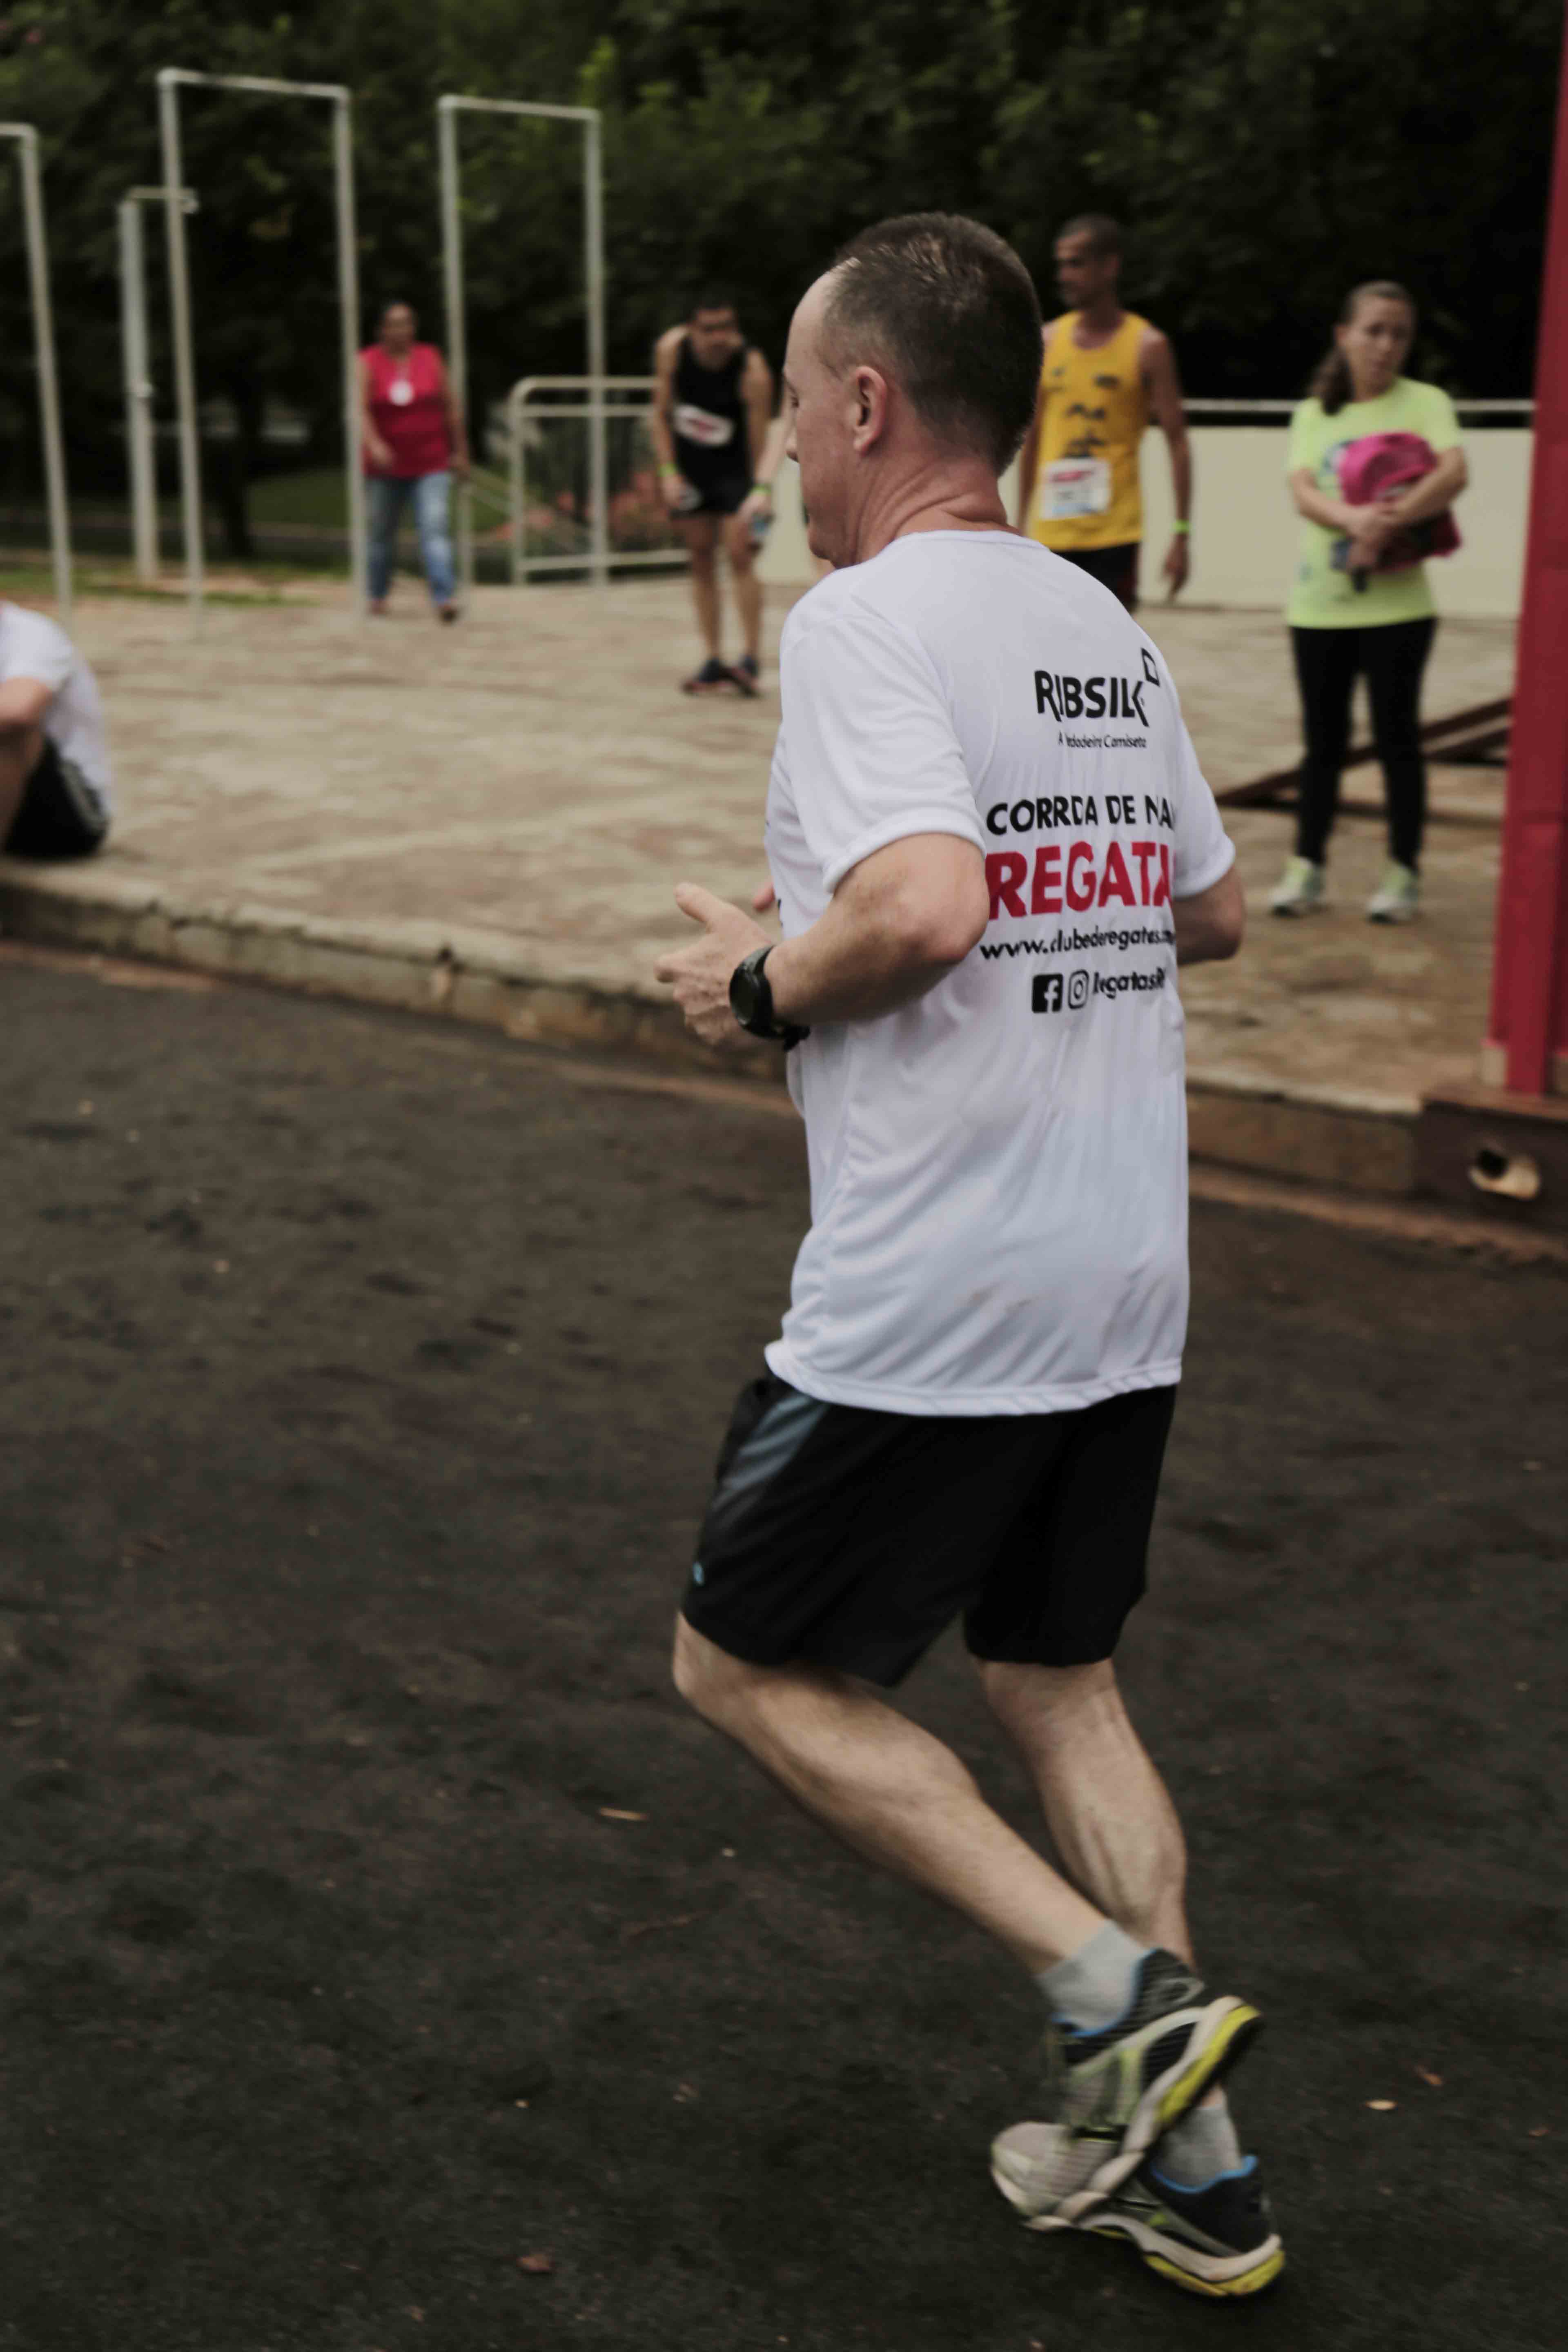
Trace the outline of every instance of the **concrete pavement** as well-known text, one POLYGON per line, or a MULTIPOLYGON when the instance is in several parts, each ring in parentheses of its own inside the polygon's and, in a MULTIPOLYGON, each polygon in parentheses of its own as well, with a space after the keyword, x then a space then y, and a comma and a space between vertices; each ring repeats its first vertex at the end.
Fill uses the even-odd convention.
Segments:
MULTIPOLYGON (((482 591, 460 628, 437 629, 416 583, 405 581, 389 618, 357 627, 332 591, 211 606, 195 632, 178 601, 100 597, 79 606, 77 634, 104 688, 120 782, 119 817, 106 854, 85 867, 45 869, 0 860, 0 920, 15 933, 486 1021, 524 1036, 638 1047, 673 1059, 711 1058, 687 1041, 650 967, 685 928, 669 894, 683 875, 743 900, 761 875, 761 812, 777 709, 770 656, 790 593, 770 602, 768 687, 758 701, 686 698, 675 688, 693 653, 683 582, 482 591)), ((1384 853, 1379 824, 1347 819, 1334 843, 1331 909, 1304 924, 1271 922, 1262 906, 1290 838, 1283 813, 1238 810, 1230 818, 1255 922, 1237 962, 1185 975, 1194 1150, 1230 1164, 1375 1191, 1408 1191, 1415 1106, 1426 1086, 1474 1068, 1484 1024, 1501 780, 1489 771, 1436 770, 1434 804, 1463 820, 1432 828, 1420 924, 1384 930, 1361 917, 1384 853)), ((1218 790, 1290 761, 1297 748, 1295 696, 1284 629, 1276 614, 1152 607, 1145 620, 1171 662, 1205 769, 1218 790)), ((1426 701, 1433 717, 1492 698, 1511 686, 1510 625, 1471 620, 1441 630, 1426 701)), ((1348 780, 1350 798, 1376 794, 1375 770, 1348 780)), ((741 1066, 776 1076, 776 1056, 760 1051, 741 1066)))

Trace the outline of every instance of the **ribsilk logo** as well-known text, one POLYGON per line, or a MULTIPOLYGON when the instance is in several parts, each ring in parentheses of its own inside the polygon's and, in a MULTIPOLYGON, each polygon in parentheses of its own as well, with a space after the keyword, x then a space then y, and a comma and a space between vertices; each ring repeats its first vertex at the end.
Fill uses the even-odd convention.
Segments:
POLYGON ((1142 655, 1143 676, 1134 680, 1121 675, 1079 677, 1036 670, 1034 678, 1038 715, 1050 714, 1058 723, 1077 719, 1121 718, 1134 719, 1146 727, 1150 722, 1142 698, 1148 687, 1161 684, 1157 667, 1146 650, 1142 655))

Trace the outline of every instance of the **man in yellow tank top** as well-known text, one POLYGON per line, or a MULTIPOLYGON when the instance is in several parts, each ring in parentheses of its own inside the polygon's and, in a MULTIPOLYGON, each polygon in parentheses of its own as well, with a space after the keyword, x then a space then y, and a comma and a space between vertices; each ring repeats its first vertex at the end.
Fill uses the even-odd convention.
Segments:
POLYGON ((1173 598, 1188 577, 1192 469, 1182 398, 1172 345, 1148 320, 1121 308, 1119 297, 1121 231, 1108 216, 1089 214, 1068 221, 1057 236, 1055 253, 1059 293, 1068 309, 1047 326, 1041 385, 1034 422, 1021 456, 1018 528, 1093 574, 1135 610, 1142 524, 1138 455, 1143 433, 1151 420, 1163 430, 1171 456, 1176 522, 1163 570, 1173 598))

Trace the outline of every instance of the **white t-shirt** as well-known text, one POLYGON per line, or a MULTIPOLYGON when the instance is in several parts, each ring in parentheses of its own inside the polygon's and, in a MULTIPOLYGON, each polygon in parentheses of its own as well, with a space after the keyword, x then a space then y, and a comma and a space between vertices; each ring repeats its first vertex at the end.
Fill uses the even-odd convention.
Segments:
POLYGON ((1235 858, 1159 652, 1109 590, 1037 543, 1003 531, 908 535, 868 562, 829 575, 790 612, 780 647, 782 719, 769 787, 765 845, 786 936, 811 926, 847 872, 875 850, 909 835, 951 833, 985 853, 993 915, 981 943, 926 996, 882 1018, 818 1024, 788 1058, 791 1089, 806 1122, 813 1210, 781 1336, 766 1351, 773 1371, 814 1398, 923 1415, 1055 1412, 1178 1379, 1188 1306, 1184 1052, 1170 900, 1209 889, 1235 858))
POLYGON ((108 814, 112 802, 112 781, 102 705, 94 675, 66 633, 50 617, 5 600, 0 603, 0 684, 23 677, 48 686, 52 698, 44 714, 43 730, 61 758, 72 761, 108 814))

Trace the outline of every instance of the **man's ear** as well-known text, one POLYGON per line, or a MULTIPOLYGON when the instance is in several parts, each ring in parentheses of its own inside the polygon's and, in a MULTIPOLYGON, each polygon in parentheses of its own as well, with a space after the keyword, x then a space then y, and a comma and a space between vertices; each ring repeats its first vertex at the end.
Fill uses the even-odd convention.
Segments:
POLYGON ((868 450, 884 436, 888 427, 889 410, 889 388, 886 378, 875 368, 863 366, 855 370, 852 381, 854 407, 853 443, 858 451, 868 450))

